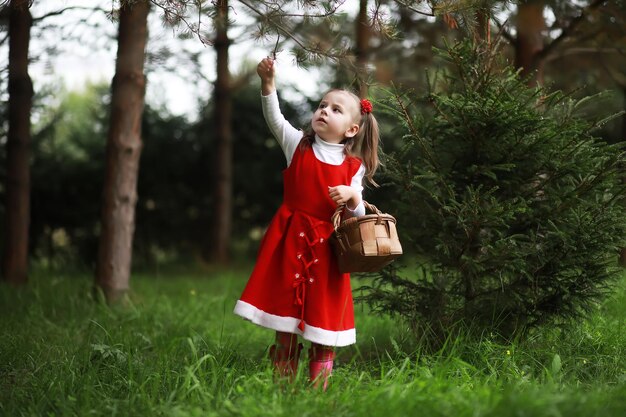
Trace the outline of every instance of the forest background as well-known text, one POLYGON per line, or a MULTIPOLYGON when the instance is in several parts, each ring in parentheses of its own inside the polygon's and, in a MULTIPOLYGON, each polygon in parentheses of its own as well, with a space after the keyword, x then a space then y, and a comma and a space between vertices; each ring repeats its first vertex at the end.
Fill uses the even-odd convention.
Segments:
POLYGON ((11 0, 0 4, 0 203, 2 267, 0 294, 0 415, 292 415, 307 410, 312 415, 412 414, 416 409, 427 415, 624 415, 625 381, 624 266, 623 150, 626 125, 626 5, 623 0, 436 1, 188 1, 162 0, 91 3, 11 0), (378 276, 354 276, 355 282, 370 289, 373 304, 358 303, 359 343, 339 352, 331 388, 325 396, 308 389, 302 374, 290 389, 276 389, 263 349, 273 335, 233 316, 229 311, 244 285, 264 230, 281 200, 284 156, 263 122, 255 66, 267 54, 276 58, 282 111, 294 125, 306 128, 310 113, 327 87, 347 86, 372 100, 381 124, 385 166, 376 178, 384 187, 365 189, 365 198, 398 217, 405 256, 378 276), (91 68, 100 75, 89 81, 72 66, 91 68), (476 145, 477 152, 464 154, 466 144, 476 145), (423 137, 437 138, 424 148, 423 137), (101 294, 109 303, 93 302, 101 294))
MULTIPOLYGON (((148 93, 142 124, 143 147, 137 184, 136 227, 133 239, 133 265, 152 268, 167 261, 198 262, 252 259, 263 231, 281 199, 282 155, 262 120, 254 67, 258 59, 278 49, 279 87, 284 114, 295 126, 306 127, 308 114, 325 89, 341 84, 358 88, 359 78, 378 87, 400 86, 425 91, 427 70, 434 74, 442 63, 433 59, 432 47, 441 47, 444 41, 469 36, 481 23, 474 2, 452 4, 419 2, 347 2, 332 5, 332 19, 302 17, 316 11, 304 3, 291 5, 295 17, 283 17, 288 35, 270 24, 260 25, 265 17, 244 3, 232 1, 228 31, 231 58, 228 66, 233 113, 231 138, 232 154, 219 155, 221 138, 216 121, 216 53, 211 22, 213 10, 209 7, 198 28, 164 13, 169 2, 155 2, 151 11, 145 63, 148 93), (232 160, 227 188, 232 189, 231 221, 213 221, 219 214, 215 166, 224 158, 232 160), (215 224, 232 224, 231 232, 219 234, 224 242, 215 242, 215 224), (359 29, 359 7, 365 12, 366 25, 359 29), (357 46, 358 36, 367 36, 365 46, 357 46), (355 71, 355 62, 362 66, 361 74, 355 71), (296 44, 293 39, 301 39, 306 48, 296 44)), ((72 65, 87 68, 113 68, 116 25, 109 15, 116 5, 103 2, 97 7, 66 3, 33 3, 30 58, 35 86, 32 115, 31 212, 27 251, 32 262, 65 267, 70 265, 93 270, 96 263, 105 162, 104 153, 109 122, 110 88, 103 76, 81 75, 72 65), (90 80, 81 86, 76 80, 90 80)), ((578 97, 609 91, 607 97, 594 111, 607 115, 625 108, 624 6, 619 2, 533 2, 514 3, 494 2, 487 28, 511 44, 503 49, 511 63, 521 67, 524 56, 537 56, 522 74, 537 71, 539 81, 552 90, 562 90, 578 97)), ((620 118, 605 126, 599 134, 609 143, 623 138, 626 119, 620 118)), ((400 143, 393 137, 392 128, 382 115, 384 150, 391 153, 400 143)), ((385 199, 378 189, 366 189, 365 198, 377 202, 385 199)), ((7 112, 7 77, 2 77, 2 108, 7 112)), ((3 37, 4 74, 6 75, 8 36, 3 37)), ((2 144, 6 144, 7 116, 1 127, 2 144)), ((6 184, 6 170, 1 170, 0 184, 6 184)), ((2 167, 6 167, 6 152, 1 152, 2 167)), ((0 205, 2 219, 6 205, 0 205)), ((7 200, 2 186, 2 202, 7 200)))

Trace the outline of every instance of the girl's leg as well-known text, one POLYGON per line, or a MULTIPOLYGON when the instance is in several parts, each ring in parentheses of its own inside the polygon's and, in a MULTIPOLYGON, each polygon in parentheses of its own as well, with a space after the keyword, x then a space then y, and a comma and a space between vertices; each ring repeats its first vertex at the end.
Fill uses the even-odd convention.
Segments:
POLYGON ((275 345, 283 349, 291 356, 297 348, 297 335, 292 333, 283 332, 277 331, 276 334, 275 345))
POLYGON ((302 345, 297 343, 297 335, 289 333, 276 331, 276 343, 270 349, 270 357, 273 363, 274 371, 277 376, 290 378, 288 379, 292 382, 297 372, 297 368, 302 345))
POLYGON ((319 387, 321 383, 324 391, 327 389, 329 378, 332 372, 335 353, 333 348, 315 343, 313 343, 309 351, 309 372, 310 380, 315 388, 319 387))

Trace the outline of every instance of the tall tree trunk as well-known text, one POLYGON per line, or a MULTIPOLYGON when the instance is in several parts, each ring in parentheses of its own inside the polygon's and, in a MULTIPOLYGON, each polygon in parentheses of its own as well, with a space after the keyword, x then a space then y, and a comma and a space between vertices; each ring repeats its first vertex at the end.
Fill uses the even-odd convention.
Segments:
POLYGON ((143 72, 147 34, 147 18, 149 10, 149 0, 141 0, 130 5, 122 3, 120 12, 116 72, 112 82, 111 111, 106 153, 106 166, 101 219, 101 225, 95 286, 101 288, 109 304, 121 300, 128 290, 132 256, 132 245, 135 223, 134 219, 137 196, 137 181, 140 155, 142 147, 141 132, 141 125, 144 102, 145 80, 143 72))
POLYGON ((28 73, 28 55, 32 18, 30 13, 28 0, 12 0, 9 7, 9 74, 8 87, 9 93, 8 116, 7 159, 6 208, 4 243, 5 245, 2 262, 2 278, 13 285, 20 285, 27 283, 28 263, 28 245, 30 210, 30 172, 29 168, 31 136, 30 127, 30 120, 33 91, 32 83, 28 73))
POLYGON ((208 257, 213 261, 220 263, 226 263, 229 259, 229 248, 231 239, 232 221, 232 130, 231 126, 232 112, 231 83, 228 65, 229 61, 228 16, 228 0, 218 0, 217 5, 217 15, 215 19, 216 35, 214 46, 217 57, 217 76, 214 89, 215 123, 217 137, 216 144, 214 166, 215 171, 213 185, 214 207, 211 240, 208 244, 208 257))
MULTIPOLYGON (((626 267, 626 248, 622 248, 622 251, 620 252, 619 263, 622 266, 626 267)), ((622 138, 626 138, 626 113, 622 117, 622 138)), ((626 85, 622 84, 622 94, 624 97, 624 110, 626 110, 626 85)), ((623 167, 622 176, 622 180, 626 185, 626 167, 623 167)))
POLYGON ((368 54, 370 34, 370 30, 367 12, 368 0, 360 0, 359 12, 356 23, 356 52, 355 50, 359 93, 361 98, 365 98, 368 94, 367 75, 368 54))
POLYGON ((544 5, 544 0, 527 0, 518 4, 517 21, 517 39, 515 53, 515 67, 521 69, 521 77, 531 76, 528 80, 529 85, 543 84, 543 60, 538 58, 538 54, 543 48, 543 36, 542 32, 545 28, 545 20, 543 15, 544 5))

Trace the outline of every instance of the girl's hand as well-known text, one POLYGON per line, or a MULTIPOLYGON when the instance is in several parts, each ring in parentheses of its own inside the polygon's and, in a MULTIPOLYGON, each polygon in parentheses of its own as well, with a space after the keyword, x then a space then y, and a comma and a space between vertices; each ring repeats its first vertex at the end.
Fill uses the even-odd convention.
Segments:
POLYGON ((267 95, 271 94, 275 89, 275 85, 274 81, 275 75, 274 60, 270 58, 265 58, 257 65, 257 73, 261 79, 262 85, 262 94, 267 95))
POLYGON ((358 194, 352 187, 344 185, 340 185, 332 187, 328 186, 329 195, 332 200, 338 205, 346 204, 350 209, 355 209, 360 202, 358 194))

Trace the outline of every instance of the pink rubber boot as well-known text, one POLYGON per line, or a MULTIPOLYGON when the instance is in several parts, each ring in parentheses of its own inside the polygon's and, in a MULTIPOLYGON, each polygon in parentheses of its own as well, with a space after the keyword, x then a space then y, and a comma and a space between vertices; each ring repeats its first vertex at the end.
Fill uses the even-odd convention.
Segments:
POLYGON ((272 361, 275 376, 281 378, 286 378, 290 383, 294 381, 297 373, 298 362, 302 348, 302 344, 297 344, 297 335, 283 332, 277 332, 276 337, 276 344, 270 347, 269 355, 272 361))
POLYGON ((309 376, 314 388, 318 388, 322 385, 323 392, 327 390, 329 378, 332 372, 335 353, 333 348, 317 344, 313 344, 309 351, 309 376))

